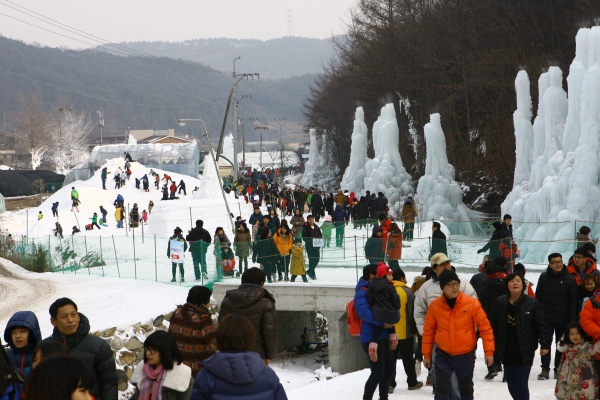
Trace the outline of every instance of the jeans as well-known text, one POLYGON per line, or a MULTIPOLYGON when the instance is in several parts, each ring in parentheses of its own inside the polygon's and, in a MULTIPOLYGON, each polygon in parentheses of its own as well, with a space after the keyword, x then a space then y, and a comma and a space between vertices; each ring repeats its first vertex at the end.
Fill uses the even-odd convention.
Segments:
POLYGON ((447 400, 451 398, 451 377, 454 373, 457 378, 460 395, 460 400, 473 400, 473 394, 474 390, 473 377, 475 355, 474 351, 456 356, 451 356, 438 348, 435 351, 436 355, 435 372, 436 379, 435 383, 434 400, 447 400))
POLYGON ((117 221, 117 228, 124 228, 123 223, 124 220, 121 220, 117 221))
MULTIPOLYGON (((559 341, 561 337, 564 333, 566 324, 558 324, 547 322, 548 331, 551 339, 553 334, 555 339, 555 345, 559 341)), ((542 368, 546 369, 550 369, 551 356, 551 352, 548 352, 548 354, 541 356, 542 368)), ((557 350, 555 351, 554 368, 558 369, 561 359, 562 353, 557 350)))
POLYGON ((415 352, 414 353, 414 358, 415 362, 417 361, 422 362, 423 360, 422 347, 422 337, 419 333, 417 337, 415 352))
POLYGON ((511 397, 515 400, 529 400, 529 396, 528 381, 531 369, 531 365, 524 364, 512 365, 504 364, 504 376, 506 380, 511 397))
MULTIPOLYGON (((396 361, 392 352, 389 347, 389 339, 388 338, 377 341, 378 345, 377 351, 378 361, 373 363, 369 358, 371 373, 365 384, 363 398, 363 400, 372 400, 378 385, 379 387, 379 396, 380 400, 387 400, 389 395, 388 391, 390 384, 393 367, 396 361)), ((363 349, 368 357, 369 343, 362 343, 363 349)))
POLYGON ((179 194, 181 194, 182 189, 184 193, 184 195, 187 195, 186 190, 186 188, 184 187, 180 187, 178 193, 179 194))
POLYGON ((307 248, 306 250, 309 260, 309 267, 307 271, 307 275, 310 277, 315 277, 315 270, 319 262, 320 258, 320 248, 316 247, 318 248, 312 247, 314 248, 307 248))
POLYGON ((345 223, 343 222, 336 222, 336 247, 342 247, 344 242, 345 223))
MULTIPOLYGON (((414 339, 412 336, 406 339, 398 340, 397 348, 393 350, 394 356, 394 361, 401 357, 404 369, 407 376, 407 383, 409 387, 415 386, 417 383, 417 378, 415 369, 415 365, 413 359, 414 339)), ((395 361, 390 386, 395 387, 397 386, 396 379, 396 370, 397 364, 395 361)))
MULTIPOLYGON (((454 400, 461 400, 461 396, 460 394, 458 378, 457 379, 456 373, 452 373, 450 377, 450 388, 449 399, 454 400)), ((436 360, 437 346, 438 345, 434 344, 434 349, 431 355, 431 363, 432 365, 429 371, 429 376, 434 384, 436 384, 436 371, 435 366, 436 360)))
POLYGON ((106 179, 102 179, 102 187, 105 191, 106 189, 106 179))

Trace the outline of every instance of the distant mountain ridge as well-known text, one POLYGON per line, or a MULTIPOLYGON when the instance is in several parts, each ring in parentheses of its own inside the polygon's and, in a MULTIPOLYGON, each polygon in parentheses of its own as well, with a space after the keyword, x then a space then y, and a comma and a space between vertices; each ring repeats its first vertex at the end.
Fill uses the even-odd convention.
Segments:
POLYGON ((236 63, 237 72, 259 73, 262 79, 278 79, 322 72, 322 65, 327 63, 334 54, 331 39, 319 39, 295 37, 284 37, 269 40, 218 38, 188 40, 181 42, 163 42, 157 41, 125 42, 120 44, 136 50, 154 55, 188 60, 207 65, 217 70, 232 71, 234 58, 241 57, 236 63))

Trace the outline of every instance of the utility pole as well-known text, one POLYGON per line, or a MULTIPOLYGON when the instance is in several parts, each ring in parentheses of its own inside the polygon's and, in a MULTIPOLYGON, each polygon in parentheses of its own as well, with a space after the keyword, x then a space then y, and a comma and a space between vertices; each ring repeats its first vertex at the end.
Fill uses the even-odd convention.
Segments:
POLYGON ((262 156, 263 148, 262 144, 263 138, 263 132, 264 130, 268 130, 268 127, 264 126, 259 126, 261 127, 257 127, 253 128, 256 130, 259 129, 260 131, 260 167, 262 171, 263 166, 262 165, 262 156))
POLYGON ((282 125, 281 121, 283 121, 287 119, 285 118, 281 118, 277 121, 279 121, 280 144, 280 151, 281 171, 283 174, 284 164, 284 146, 282 132, 282 125))
POLYGON ((239 165, 238 161, 237 130, 238 123, 237 116, 237 104, 238 106, 237 97, 237 88, 236 79, 237 77, 235 69, 235 61, 242 58, 239 56, 233 60, 233 114, 233 122, 234 150, 233 160, 234 168, 234 182, 239 179, 239 165))

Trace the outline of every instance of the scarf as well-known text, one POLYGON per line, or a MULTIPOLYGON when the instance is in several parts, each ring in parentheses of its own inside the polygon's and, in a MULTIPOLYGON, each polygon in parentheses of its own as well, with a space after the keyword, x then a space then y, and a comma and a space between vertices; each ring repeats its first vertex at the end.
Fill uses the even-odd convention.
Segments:
POLYGON ((152 368, 150 364, 145 363, 143 367, 144 376, 140 386, 138 400, 158 400, 162 399, 162 391, 161 391, 163 382, 166 372, 161 364, 155 368, 152 368), (151 385, 154 381, 154 386, 151 385))

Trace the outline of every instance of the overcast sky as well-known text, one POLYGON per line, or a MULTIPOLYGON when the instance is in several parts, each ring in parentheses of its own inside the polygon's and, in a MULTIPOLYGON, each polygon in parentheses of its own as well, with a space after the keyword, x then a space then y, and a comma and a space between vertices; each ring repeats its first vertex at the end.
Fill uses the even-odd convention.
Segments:
POLYGON ((343 21, 347 21, 348 11, 356 0, 170 0, 0 0, 0 33, 4 36, 22 40, 28 43, 35 41, 51 47, 66 46, 73 48, 90 47, 90 44, 82 43, 15 20, 11 17, 91 43, 95 42, 36 19, 46 17, 84 32, 112 42, 153 40, 160 41, 180 41, 189 39, 219 37, 266 39, 288 36, 287 10, 291 11, 292 20, 291 31, 293 36, 317 38, 327 38, 334 34, 343 33, 343 21), (26 11, 31 16, 17 10, 26 11))

